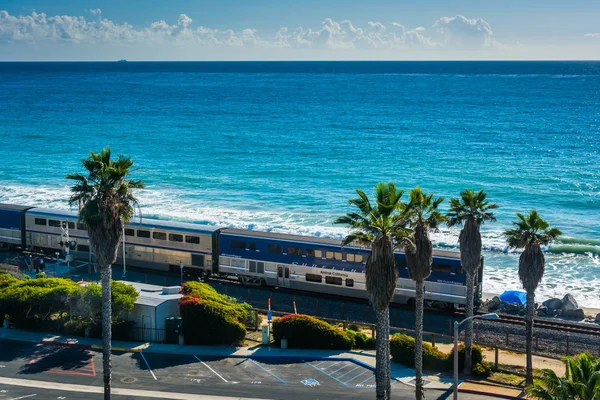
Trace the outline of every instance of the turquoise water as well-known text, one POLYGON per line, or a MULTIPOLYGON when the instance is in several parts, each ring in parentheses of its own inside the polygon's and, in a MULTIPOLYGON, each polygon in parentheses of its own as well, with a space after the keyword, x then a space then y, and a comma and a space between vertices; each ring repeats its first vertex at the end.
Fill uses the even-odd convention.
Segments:
MULTIPOLYGON (((369 191, 378 182, 392 180, 405 189, 418 185, 443 197, 456 196, 462 188, 486 188, 492 201, 499 203, 498 222, 485 227, 486 271, 484 291, 495 292, 520 287, 516 273, 518 254, 508 251, 500 232, 508 228, 515 213, 537 208, 544 218, 565 232, 566 239, 547 250, 547 273, 540 289, 542 297, 572 292, 582 305, 600 306, 600 62, 560 62, 318 63, 0 63, 0 201, 68 209, 67 173, 80 171, 79 160, 106 145, 133 158, 148 188, 140 194, 144 216, 246 228, 339 237, 346 231, 331 221, 348 210, 347 202, 356 187, 369 191)), ((432 235, 438 247, 456 248, 458 231, 445 229, 432 235)))

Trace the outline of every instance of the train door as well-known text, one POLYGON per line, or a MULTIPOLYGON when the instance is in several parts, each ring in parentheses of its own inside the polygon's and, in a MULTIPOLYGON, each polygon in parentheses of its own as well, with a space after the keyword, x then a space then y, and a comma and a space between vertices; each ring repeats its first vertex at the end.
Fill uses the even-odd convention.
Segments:
POLYGON ((290 286, 290 271, 289 267, 282 265, 277 265, 277 278, 278 284, 279 286, 288 287, 290 286))

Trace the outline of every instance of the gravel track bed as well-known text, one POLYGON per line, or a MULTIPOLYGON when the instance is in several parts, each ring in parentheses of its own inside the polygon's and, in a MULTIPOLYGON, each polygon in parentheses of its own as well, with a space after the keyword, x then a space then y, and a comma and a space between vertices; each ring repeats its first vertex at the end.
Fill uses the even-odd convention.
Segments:
MULTIPOLYGON (((339 300, 324 298, 320 298, 315 295, 285 293, 274 290, 256 287, 244 287, 239 285, 210 280, 206 281, 219 292, 234 297, 241 302, 247 302, 256 308, 268 309, 268 299, 271 298, 271 307, 273 311, 294 313, 293 302, 296 301, 297 311, 300 313, 327 318, 343 319, 373 324, 375 323, 375 315, 372 309, 367 303, 346 302, 339 300)), ((535 347, 535 333, 534 337, 534 350, 536 354, 559 357, 567 354, 567 336, 569 336, 569 354, 576 354, 585 351, 600 356, 600 336, 569 333, 546 329, 536 329, 539 348, 535 347)), ((499 323, 482 321, 475 321, 478 343, 484 345, 492 347, 496 346, 521 351, 525 351, 525 327, 499 323)), ((435 334, 452 335, 452 326, 454 321, 458 319, 452 316, 427 312, 424 316, 424 330, 435 334)), ((390 309, 390 322, 393 327, 408 329, 414 329, 415 319, 415 314, 413 310, 390 309)), ((447 342, 452 341, 447 338, 436 337, 436 342, 447 342)), ((432 339, 426 335, 425 340, 432 339)))

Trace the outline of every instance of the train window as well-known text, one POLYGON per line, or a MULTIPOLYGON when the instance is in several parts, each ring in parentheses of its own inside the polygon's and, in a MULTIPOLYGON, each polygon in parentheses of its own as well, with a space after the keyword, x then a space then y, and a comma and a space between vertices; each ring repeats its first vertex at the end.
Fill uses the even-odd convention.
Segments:
POLYGON ((264 274, 264 262, 258 262, 256 263, 257 265, 257 273, 264 274))
POLYGON ((78 246, 77 244, 77 250, 83 252, 89 252, 90 249, 88 245, 83 245, 79 244, 78 246))
POLYGON ((203 267, 204 265, 204 255, 194 254, 192 254, 192 265, 194 266, 198 266, 203 267))
POLYGON ((135 236, 135 230, 133 229, 125 229, 125 236, 133 236, 131 237, 135 236))
POLYGON ((287 254, 292 255, 296 255, 301 256, 302 254, 302 250, 301 248, 291 247, 287 247, 287 254))
POLYGON ((146 238, 150 238, 150 231, 144 230, 138 230, 137 233, 137 237, 146 238))
POLYGON ((322 251, 320 250, 315 250, 314 253, 315 253, 315 257, 318 258, 322 258, 323 256, 322 251))
POLYGON ((83 231, 87 231, 87 225, 84 223, 79 223, 78 221, 77 226, 77 228, 75 229, 83 231))
POLYGON ((350 253, 346 254, 346 260, 349 262, 354 262, 355 260, 355 255, 353 254, 348 254, 350 253))
POLYGON ((232 248, 241 249, 246 249, 246 243, 241 241, 233 240, 231 242, 231 246, 232 248))
POLYGON ((306 252, 306 256, 309 257, 315 257, 315 250, 311 249, 306 249, 305 252, 306 252))
POLYGON ((462 266, 460 265, 455 268, 455 273, 458 274, 464 274, 464 271, 462 266))
POLYGON ((282 278, 283 276, 283 269, 282 267, 278 267, 278 274, 277 272, 278 278, 282 278))
POLYGON ((321 283, 322 281, 322 279, 321 275, 313 274, 306 274, 305 276, 305 280, 311 282, 316 282, 321 283))
POLYGON ((258 264, 254 261, 249 261, 249 272, 254 273, 256 272, 256 264, 258 264))
POLYGON ((34 225, 39 225, 46 226, 47 224, 47 220, 42 218, 35 218, 34 223, 36 224, 34 225))
POLYGON ((169 234, 169 241, 178 242, 183 242, 183 235, 177 234, 169 234))
POLYGON ((281 245, 269 245, 268 247, 268 251, 272 253, 282 253, 283 251, 283 249, 281 245))
POLYGON ((334 255, 335 260, 342 260, 342 253, 338 252, 335 252, 334 255))
POLYGON ((55 227, 61 227, 61 221, 55 220, 48 220, 48 226, 55 227))
POLYGON ((68 222, 68 229, 75 229, 75 223, 73 222, 68 222))
POLYGON ((197 236, 186 236, 185 239, 186 243, 195 244, 200 244, 200 238, 197 236))
POLYGON ((333 259, 334 257, 334 253, 329 251, 326 251, 326 258, 329 259, 333 259))
POLYGON ((326 276, 326 282, 327 284, 340 285, 341 287, 342 283, 342 278, 340 277, 326 276))
POLYGON ((346 278, 345 283, 347 287, 354 287, 354 280, 349 278, 346 278))
POLYGON ((162 240, 167 240, 167 234, 163 232, 153 232, 153 239, 162 240))
POLYGON ((359 263, 363 262, 363 255, 355 255, 355 262, 359 263))
POLYGON ((451 272, 451 268, 450 265, 444 264, 440 264, 434 263, 432 266, 432 271, 435 272, 449 273, 451 272))
POLYGON ((285 268, 285 273, 284 275, 285 279, 289 279, 290 275, 290 271, 289 268, 285 268))
POLYGON ((256 243, 252 242, 250 242, 249 245, 249 250, 256 251, 257 249, 256 247, 256 243))

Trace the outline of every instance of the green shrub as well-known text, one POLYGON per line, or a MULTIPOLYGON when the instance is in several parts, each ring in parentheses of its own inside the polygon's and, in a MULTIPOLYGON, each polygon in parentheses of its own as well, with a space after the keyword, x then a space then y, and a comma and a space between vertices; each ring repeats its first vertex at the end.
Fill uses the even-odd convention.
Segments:
POLYGON ((375 341, 370 337, 363 333, 348 329, 346 332, 353 340, 353 347, 360 349, 375 349, 375 341))
POLYGON ((350 350, 353 344, 353 338, 342 330, 334 327, 327 323, 316 318, 305 315, 290 314, 280 318, 275 318, 273 322, 273 335, 276 343, 279 345, 282 337, 288 338, 288 347, 299 348, 350 350))
MULTIPOLYGON (((402 334, 395 334, 390 341, 390 352, 394 361, 410 367, 414 367, 414 361, 415 339, 410 336, 402 334)), ((423 343, 423 367, 439 370, 444 368, 445 366, 447 355, 436 348, 427 343, 423 343)))
POLYGON ((358 324, 353 323, 348 325, 348 330, 351 330, 356 332, 360 332, 361 328, 358 324))
POLYGON ((492 367, 491 367, 490 363, 482 362, 483 363, 478 363, 473 365, 472 373, 477 376, 483 377, 485 378, 491 375, 492 371, 492 367))
POLYGON ((232 345, 242 343, 246 335, 246 327, 232 314, 230 305, 208 300, 195 295, 185 295, 179 302, 183 326, 183 331, 186 344, 191 345, 218 344, 232 345))
MULTIPOLYGON (((393 361, 410 367, 414 367, 414 357, 415 339, 410 336, 402 334, 395 334, 390 341, 390 350, 393 361)), ((423 343, 423 367, 438 371, 453 371, 453 366, 454 356, 452 350, 448 355, 427 343, 423 343)), ((472 345, 472 355, 473 373, 477 375, 486 376, 491 369, 488 364, 484 362, 484 358, 482 350, 480 346, 472 345)), ((459 371, 464 368, 465 349, 463 343, 459 347, 459 371)))

